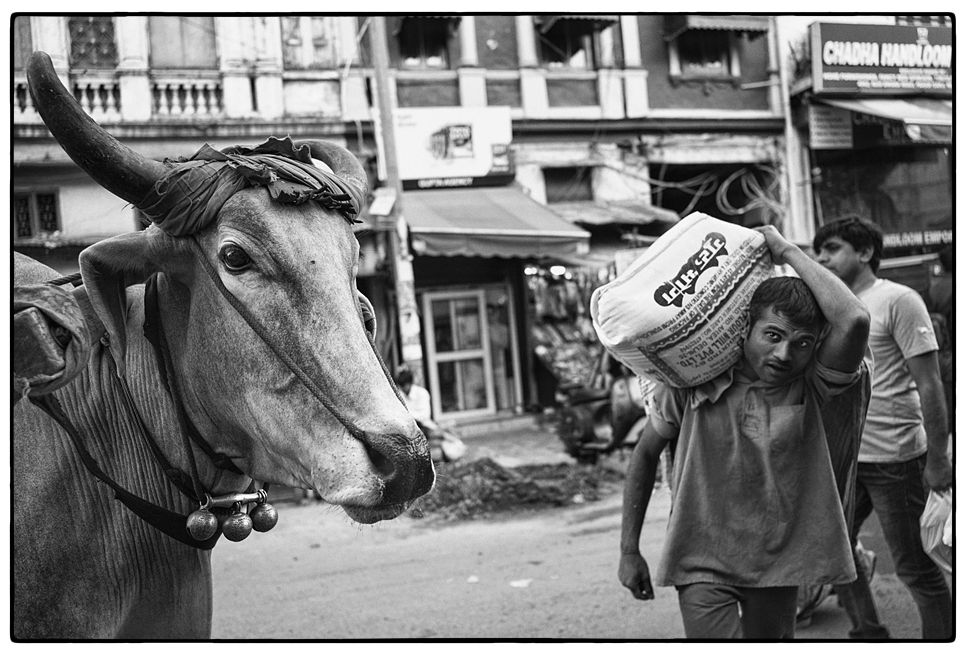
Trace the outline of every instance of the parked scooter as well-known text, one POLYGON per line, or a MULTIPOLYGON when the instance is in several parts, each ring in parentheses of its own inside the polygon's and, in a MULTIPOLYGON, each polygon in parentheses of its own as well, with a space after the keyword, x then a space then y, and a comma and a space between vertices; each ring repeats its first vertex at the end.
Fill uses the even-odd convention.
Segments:
POLYGON ((639 378, 602 348, 596 369, 585 383, 571 383, 560 386, 556 393, 557 409, 557 434, 565 446, 567 453, 583 463, 595 463, 601 457, 621 448, 634 446, 647 422, 643 393, 639 378))

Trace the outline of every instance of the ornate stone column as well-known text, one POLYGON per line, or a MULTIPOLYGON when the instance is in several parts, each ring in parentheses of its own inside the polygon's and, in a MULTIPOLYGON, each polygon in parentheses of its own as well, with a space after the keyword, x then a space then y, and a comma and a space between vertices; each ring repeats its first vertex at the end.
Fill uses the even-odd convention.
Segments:
POLYGON ((647 83, 648 72, 643 67, 642 60, 638 19, 637 15, 621 15, 620 20, 620 26, 622 37, 624 64, 623 76, 625 89, 626 117, 641 117, 647 114, 649 110, 647 83))
POLYGON ((149 20, 147 16, 118 16, 114 18, 119 60, 117 69, 120 99, 120 110, 123 121, 149 121, 152 115, 152 93, 149 75, 149 20))
POLYGON ((523 115, 527 118, 545 118, 549 115, 548 95, 544 72, 539 69, 539 64, 536 40, 534 18, 530 15, 517 15, 516 20, 516 26, 521 83, 523 115))
POLYGON ((460 61, 458 69, 458 75, 459 93, 462 106, 471 107, 487 107, 486 71, 479 67, 476 32, 475 17, 471 15, 466 15, 461 18, 459 25, 460 53, 460 61))

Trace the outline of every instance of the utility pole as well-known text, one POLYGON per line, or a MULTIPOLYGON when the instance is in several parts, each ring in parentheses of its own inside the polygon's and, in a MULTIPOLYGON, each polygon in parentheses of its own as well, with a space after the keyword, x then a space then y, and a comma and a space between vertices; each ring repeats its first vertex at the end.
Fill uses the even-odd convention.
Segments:
POLYGON ((785 170, 782 188, 786 189, 788 216, 781 231, 785 237, 798 244, 809 243, 813 233, 810 221, 811 217, 809 211, 804 208, 803 186, 797 175, 802 172, 801 161, 800 139, 793 123, 788 72, 788 59, 782 43, 782 38, 777 16, 771 16, 769 35, 771 42, 768 46, 770 58, 771 80, 776 87, 772 88, 772 100, 779 101, 784 118, 785 170))
POLYGON ((393 112, 389 84, 389 56, 385 16, 371 16, 369 33, 374 69, 374 85, 376 89, 377 113, 380 129, 375 137, 382 142, 387 185, 395 194, 395 202, 391 217, 394 221, 394 227, 388 232, 391 272, 395 285, 398 328, 401 344, 401 361, 412 369, 416 384, 423 385, 423 354, 420 335, 420 321, 414 288, 412 257, 409 252, 406 221, 404 217, 403 192, 398 166, 393 112))

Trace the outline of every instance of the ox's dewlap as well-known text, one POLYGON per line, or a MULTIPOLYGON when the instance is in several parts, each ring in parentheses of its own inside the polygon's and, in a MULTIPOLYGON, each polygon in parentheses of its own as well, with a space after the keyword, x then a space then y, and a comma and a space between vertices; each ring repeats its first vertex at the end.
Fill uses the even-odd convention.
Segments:
POLYGON ((756 287, 773 274, 773 264, 763 236, 758 232, 699 213, 692 213, 664 234, 619 277, 593 292, 590 309, 594 327, 601 343, 619 360, 639 375, 679 387, 699 385, 722 373, 740 357, 749 302, 756 287))

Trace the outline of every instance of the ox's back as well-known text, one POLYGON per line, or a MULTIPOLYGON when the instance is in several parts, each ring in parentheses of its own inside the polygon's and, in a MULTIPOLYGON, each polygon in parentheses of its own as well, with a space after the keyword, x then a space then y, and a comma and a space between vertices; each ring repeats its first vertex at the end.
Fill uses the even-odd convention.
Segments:
MULTIPOLYGON (((124 637, 204 637, 208 635, 211 606, 209 554, 184 546, 145 524, 114 499, 114 493, 83 467, 79 453, 62 428, 50 416, 26 399, 14 406, 13 462, 14 502, 13 558, 14 616, 13 635, 15 639, 68 639, 124 637)), ((54 394, 69 420, 80 429, 84 446, 110 476, 144 498, 172 508, 186 505, 173 500, 171 492, 137 435, 133 421, 117 415, 118 403, 111 366, 104 353, 96 347, 87 369, 54 394)), ((129 377, 133 389, 145 396, 156 386, 157 376, 150 373, 151 357, 136 343, 129 377)), ((15 254, 15 283, 20 284, 45 282, 59 277, 58 273, 31 259, 15 254)), ((132 295, 136 319, 141 297, 132 295)))
POLYGON ((57 279, 61 276, 57 271, 27 256, 14 251, 14 285, 37 284, 52 281, 57 279))

